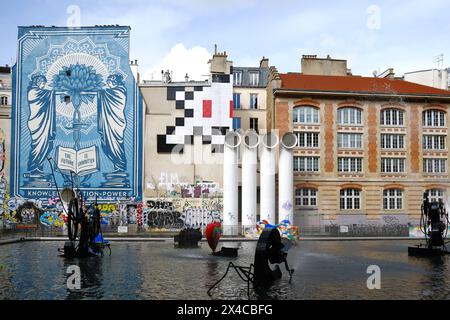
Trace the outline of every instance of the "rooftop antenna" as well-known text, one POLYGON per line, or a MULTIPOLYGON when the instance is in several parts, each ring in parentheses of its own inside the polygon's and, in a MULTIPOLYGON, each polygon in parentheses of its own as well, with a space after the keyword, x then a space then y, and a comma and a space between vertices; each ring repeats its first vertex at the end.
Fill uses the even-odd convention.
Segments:
POLYGON ((444 55, 442 52, 441 54, 433 58, 435 59, 433 61, 436 65, 437 69, 441 70, 443 66, 444 59, 444 55))

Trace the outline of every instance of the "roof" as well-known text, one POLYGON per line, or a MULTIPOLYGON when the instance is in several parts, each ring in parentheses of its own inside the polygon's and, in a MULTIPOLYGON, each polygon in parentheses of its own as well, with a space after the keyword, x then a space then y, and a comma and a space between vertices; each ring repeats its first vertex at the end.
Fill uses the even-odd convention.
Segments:
POLYGON ((139 87, 185 87, 206 86, 211 86, 211 83, 208 81, 201 81, 175 82, 171 82, 169 83, 156 80, 142 80, 144 81, 139 84, 139 87))
POLYGON ((309 91, 316 92, 345 93, 352 93, 367 94, 382 95, 386 94, 390 95, 423 96, 444 96, 450 98, 450 91, 435 88, 397 79, 378 78, 354 76, 334 76, 312 75, 307 75, 299 73, 279 74, 282 81, 281 90, 309 91))
POLYGON ((258 88, 259 87, 264 88, 266 87, 268 82, 269 70, 268 68, 260 67, 245 67, 233 66, 233 73, 242 72, 242 81, 240 85, 238 85, 234 84, 234 87, 254 87, 258 88), (258 72, 259 74, 259 82, 257 86, 254 86, 250 85, 250 73, 252 72, 258 72))

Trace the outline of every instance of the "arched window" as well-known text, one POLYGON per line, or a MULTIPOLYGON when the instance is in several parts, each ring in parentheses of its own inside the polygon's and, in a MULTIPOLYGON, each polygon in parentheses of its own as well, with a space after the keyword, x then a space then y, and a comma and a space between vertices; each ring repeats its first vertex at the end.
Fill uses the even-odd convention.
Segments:
POLYGON ((293 111, 293 117, 294 123, 311 124, 318 124, 319 122, 319 109, 314 107, 308 106, 298 106, 300 107, 295 107, 293 111))
POLYGON ((404 111, 403 111, 399 109, 391 108, 387 108, 389 109, 383 109, 381 112, 380 124, 386 126, 403 126, 404 124, 404 111))
POLYGON ((362 124, 362 112, 360 109, 356 108, 346 107, 347 108, 342 108, 338 109, 338 124, 343 125, 357 125, 362 124))
POLYGON ((296 206, 312 207, 317 207, 317 199, 318 193, 317 189, 309 188, 298 188, 300 189, 296 189, 296 190, 295 202, 296 206))
POLYGON ((431 109, 433 110, 427 110, 423 112, 423 126, 428 127, 444 127, 445 125, 445 118, 446 114, 444 111, 431 109))
POLYGON ((403 190, 399 189, 385 189, 383 193, 383 206, 384 210, 399 210, 403 209, 403 190))
POLYGON ((444 200, 444 190, 440 189, 430 189, 426 191, 428 195, 428 198, 430 202, 439 202, 439 200, 445 201, 444 200))
POLYGON ((361 197, 361 192, 359 189, 355 189, 349 188, 350 189, 345 189, 341 190, 340 195, 340 209, 343 210, 356 210, 360 209, 361 197))

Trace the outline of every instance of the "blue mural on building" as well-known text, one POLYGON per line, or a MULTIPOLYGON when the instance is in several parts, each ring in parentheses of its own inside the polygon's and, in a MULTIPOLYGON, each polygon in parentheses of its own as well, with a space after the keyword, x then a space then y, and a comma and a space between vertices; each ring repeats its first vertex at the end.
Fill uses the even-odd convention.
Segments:
POLYGON ((142 199, 142 149, 143 117, 142 100, 129 63, 129 27, 106 27, 71 28, 19 27, 18 61, 13 71, 14 97, 12 159, 12 170, 11 189, 12 195, 30 199, 47 199, 55 195, 55 187, 78 185, 87 198, 107 201, 131 198, 142 199))

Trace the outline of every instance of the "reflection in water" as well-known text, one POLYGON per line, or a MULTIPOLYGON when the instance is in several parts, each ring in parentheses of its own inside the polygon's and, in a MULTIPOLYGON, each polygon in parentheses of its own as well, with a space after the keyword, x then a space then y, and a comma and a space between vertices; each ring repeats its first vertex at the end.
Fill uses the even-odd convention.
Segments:
MULTIPOLYGON (((102 266, 102 257, 92 257, 94 258, 82 259, 65 259, 64 266, 67 271, 68 266, 75 265, 80 268, 81 278, 81 287, 85 290, 72 290, 67 287, 67 300, 77 300, 89 298, 99 300, 103 298, 102 277, 103 273, 102 266)), ((68 278, 71 274, 66 274, 68 278)))
POLYGON ((449 295, 449 291, 448 286, 443 284, 449 283, 448 270, 447 261, 447 257, 434 257, 427 260, 429 269, 430 270, 427 274, 427 276, 422 282, 422 286, 423 286, 421 294, 424 299, 436 300, 439 299, 447 299, 449 295))
MULTIPOLYGON (((230 261, 239 266, 248 266, 253 262, 256 242, 243 242, 238 258, 232 259, 213 256, 207 244, 197 249, 175 249, 172 242, 119 242, 112 245, 112 257, 67 260, 58 256, 57 249, 63 244, 52 242, 24 242, 0 247, 0 299, 210 299, 206 290, 222 277, 230 261), (81 270, 81 290, 68 290, 66 270, 69 265, 78 265, 81 270)), ((408 241, 354 241, 318 242, 300 242, 289 251, 288 262, 295 270, 291 284, 282 265, 283 278, 275 282, 270 287, 251 290, 251 296, 247 297, 247 285, 233 270, 212 292, 212 299, 277 299, 281 300, 294 299, 448 299, 450 295, 450 256, 436 259, 408 257, 407 248, 415 242, 408 241), (381 269, 381 290, 368 290, 366 284, 368 276, 367 267, 371 265, 378 265, 381 269)))
POLYGON ((211 282, 214 283, 214 281, 216 281, 218 275, 220 274, 219 269, 219 262, 216 260, 209 260, 206 262, 207 274, 207 280, 206 282, 207 284, 211 282))

